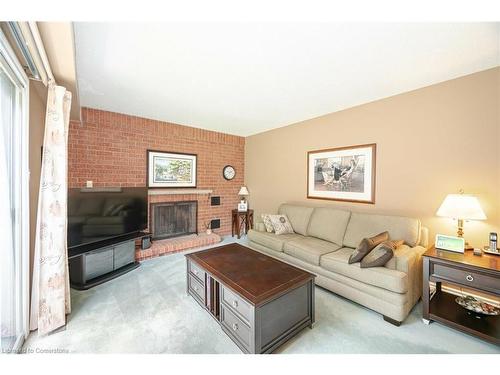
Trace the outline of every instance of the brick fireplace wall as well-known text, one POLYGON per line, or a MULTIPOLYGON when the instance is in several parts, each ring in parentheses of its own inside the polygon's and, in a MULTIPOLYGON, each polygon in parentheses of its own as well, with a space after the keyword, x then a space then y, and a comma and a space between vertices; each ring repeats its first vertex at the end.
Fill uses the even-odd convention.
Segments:
POLYGON ((203 232, 207 222, 213 219, 221 219, 221 228, 213 231, 221 235, 231 234, 231 210, 237 206, 239 189, 244 183, 244 156, 245 138, 237 136, 180 125, 89 108, 82 108, 82 123, 71 121, 69 133, 69 187, 84 187, 87 180, 92 180, 94 187, 133 187, 146 186, 146 153, 148 149, 162 151, 197 154, 197 189, 213 190, 212 196, 221 196, 221 206, 211 206, 209 194, 157 195, 150 195, 150 202, 163 202, 193 200, 198 200, 198 231, 203 232), (222 175, 222 167, 229 164, 236 168, 236 178, 227 182, 222 175))

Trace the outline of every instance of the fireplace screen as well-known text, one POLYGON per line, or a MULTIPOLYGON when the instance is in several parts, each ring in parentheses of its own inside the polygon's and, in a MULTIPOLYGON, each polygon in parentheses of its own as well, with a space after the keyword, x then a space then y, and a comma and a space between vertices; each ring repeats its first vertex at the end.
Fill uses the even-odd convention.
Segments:
POLYGON ((150 208, 151 216, 151 221, 150 226, 152 231, 153 239, 161 239, 196 233, 197 233, 197 201, 184 201, 182 202, 156 203, 152 203, 150 208))

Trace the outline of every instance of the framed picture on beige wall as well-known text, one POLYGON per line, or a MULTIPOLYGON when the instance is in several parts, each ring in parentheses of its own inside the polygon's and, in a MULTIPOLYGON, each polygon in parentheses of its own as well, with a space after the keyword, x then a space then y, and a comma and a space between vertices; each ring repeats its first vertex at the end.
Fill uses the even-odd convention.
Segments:
POLYGON ((326 149, 313 151, 309 151, 307 157, 307 198, 314 199, 322 199, 375 204, 375 198, 376 150, 376 144, 367 144, 354 146, 326 149))

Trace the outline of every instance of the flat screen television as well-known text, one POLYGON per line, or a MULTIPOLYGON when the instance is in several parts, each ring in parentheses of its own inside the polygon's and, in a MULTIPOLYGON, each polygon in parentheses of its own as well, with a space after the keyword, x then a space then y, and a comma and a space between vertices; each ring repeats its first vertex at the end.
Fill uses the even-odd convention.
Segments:
POLYGON ((78 250, 88 251, 89 249, 104 246, 144 230, 147 228, 148 196, 146 187, 124 187, 122 188, 88 189, 73 188, 68 190, 68 248, 73 253, 78 250))

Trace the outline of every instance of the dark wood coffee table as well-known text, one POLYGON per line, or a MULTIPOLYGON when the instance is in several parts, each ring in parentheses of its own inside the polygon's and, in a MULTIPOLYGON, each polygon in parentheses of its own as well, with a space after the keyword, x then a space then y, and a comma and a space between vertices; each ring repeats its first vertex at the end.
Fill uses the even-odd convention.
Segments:
POLYGON ((270 353, 306 327, 312 327, 314 320, 314 281, 315 275, 238 244, 231 244, 202 251, 187 254, 187 292, 218 321, 224 331, 239 347, 244 353, 270 353))

